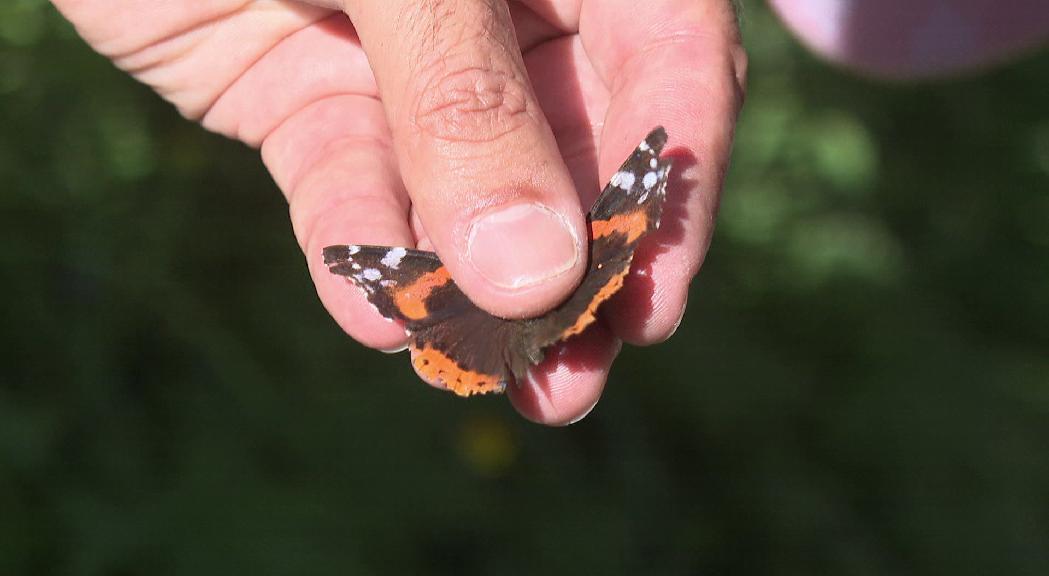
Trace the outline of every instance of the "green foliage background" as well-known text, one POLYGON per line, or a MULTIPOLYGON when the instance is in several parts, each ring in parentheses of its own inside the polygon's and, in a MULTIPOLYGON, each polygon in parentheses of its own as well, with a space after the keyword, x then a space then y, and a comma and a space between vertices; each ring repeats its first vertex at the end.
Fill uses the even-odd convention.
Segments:
POLYGON ((599 408, 584 422, 562 430, 525 424, 501 398, 460 401, 419 384, 405 359, 364 350, 346 338, 320 308, 290 232, 285 205, 253 151, 204 132, 89 50, 43 0, 9 0, 0 7, 0 518, 0 574, 683 574, 1049 574, 1049 59, 1045 52, 978 77, 917 86, 876 84, 836 71, 805 53, 759 5, 750 6, 744 27, 752 60, 751 83, 716 239, 678 334, 666 345, 623 352, 599 408))

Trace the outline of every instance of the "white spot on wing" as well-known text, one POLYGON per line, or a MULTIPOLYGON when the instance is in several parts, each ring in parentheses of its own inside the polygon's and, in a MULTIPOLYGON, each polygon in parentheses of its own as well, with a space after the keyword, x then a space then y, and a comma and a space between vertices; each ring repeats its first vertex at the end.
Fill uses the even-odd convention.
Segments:
POLYGON ((360 246, 354 245, 352 245, 348 247, 348 251, 349 255, 353 255, 357 254, 360 250, 360 246))
POLYGON ((633 186, 636 178, 634 174, 630 172, 616 172, 619 177, 617 186, 625 191, 629 191, 633 186))
POLYGON ((644 140, 639 144, 638 149, 643 152, 647 152, 650 150, 650 146, 647 141, 648 140, 644 140))
POLYGON ((643 182, 642 183, 646 191, 647 190, 651 190, 653 186, 657 183, 658 179, 658 175, 654 172, 647 172, 643 178, 643 182))
POLYGON ((652 159, 651 157, 649 164, 650 168, 655 169, 656 169, 658 165, 658 161, 654 156, 652 159))
POLYGON ((643 203, 648 198, 649 194, 646 190, 638 199, 637 202, 638 206, 639 205, 643 203))
POLYGON ((373 268, 369 268, 364 270, 362 274, 364 278, 370 281, 375 281, 381 278, 383 276, 379 270, 373 268))
POLYGON ((397 269, 402 259, 406 254, 406 249, 401 247, 397 247, 389 250, 381 260, 380 263, 392 269, 397 269))

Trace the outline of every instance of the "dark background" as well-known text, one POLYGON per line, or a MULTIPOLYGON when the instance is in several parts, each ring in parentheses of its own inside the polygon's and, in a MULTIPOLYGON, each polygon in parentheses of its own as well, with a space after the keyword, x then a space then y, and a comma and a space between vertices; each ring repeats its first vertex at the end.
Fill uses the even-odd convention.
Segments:
POLYGON ((9 0, 0 7, 0 574, 698 574, 1048 574, 1049 556, 1049 56, 1045 52, 978 76, 923 85, 883 85, 842 73, 804 53, 762 6, 750 4, 744 25, 752 62, 751 83, 715 241, 679 333, 665 345, 625 350, 593 415, 566 430, 526 424, 502 398, 459 400, 418 383, 405 357, 367 351, 346 337, 321 309, 292 236, 284 203, 253 150, 205 132, 89 50, 45 1, 9 0))

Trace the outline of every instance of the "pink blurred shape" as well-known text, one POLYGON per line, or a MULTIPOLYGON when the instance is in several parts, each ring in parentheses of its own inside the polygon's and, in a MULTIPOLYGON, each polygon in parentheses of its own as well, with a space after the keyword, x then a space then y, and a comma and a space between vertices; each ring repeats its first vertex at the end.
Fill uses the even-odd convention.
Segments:
POLYGON ((872 76, 896 79, 916 79, 951 75, 989 67, 1044 45, 1049 39, 1049 0, 770 0, 771 5, 790 29, 812 50, 828 60, 872 76))

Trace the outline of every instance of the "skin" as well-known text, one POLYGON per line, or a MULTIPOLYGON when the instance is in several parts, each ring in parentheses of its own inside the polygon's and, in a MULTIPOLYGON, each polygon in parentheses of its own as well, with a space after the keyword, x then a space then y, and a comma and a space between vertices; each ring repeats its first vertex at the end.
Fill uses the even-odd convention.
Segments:
MULTIPOLYGON (((518 412, 534 421, 558 426, 580 419, 596 404, 622 341, 648 346, 672 335, 684 312, 688 286, 706 254, 744 88, 746 61, 729 0, 384 0, 249 1, 57 0, 53 2, 91 46, 175 105, 184 116, 212 130, 260 148, 263 161, 289 202, 292 224, 322 302, 345 332, 366 346, 390 351, 405 346, 404 331, 381 318, 360 292, 328 272, 321 259, 322 247, 333 244, 380 244, 436 250, 466 294, 485 310, 507 317, 535 316, 569 296, 585 270, 585 254, 542 281, 516 286, 490 281, 471 260, 469 242, 475 221, 501 207, 538 203, 555 215, 574 244, 550 245, 552 234, 534 240, 547 249, 521 252, 522 266, 541 269, 547 254, 570 256, 585 248, 585 214, 600 188, 651 127, 662 123, 670 135, 668 154, 676 159, 661 229, 644 240, 624 289, 603 309, 603 322, 551 351, 525 384, 507 391, 518 412)), ((507 226, 505 234, 515 240, 534 228, 507 226)))
POLYGON ((851 0, 771 0, 770 4, 794 33, 815 52, 832 61, 866 75, 893 80, 916 80, 942 77, 983 70, 1043 45, 1049 40, 1049 3, 1038 0, 851 0))

